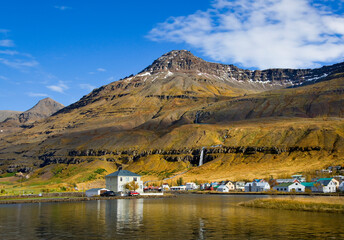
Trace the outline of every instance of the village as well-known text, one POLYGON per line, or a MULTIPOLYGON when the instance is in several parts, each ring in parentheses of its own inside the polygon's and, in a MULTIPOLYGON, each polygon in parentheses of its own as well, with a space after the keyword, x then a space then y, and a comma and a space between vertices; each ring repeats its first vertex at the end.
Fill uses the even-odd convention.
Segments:
MULTIPOLYGON (((98 196, 116 196, 161 195, 165 192, 206 191, 224 193, 234 192, 241 193, 292 193, 329 193, 344 192, 344 175, 335 175, 331 177, 325 177, 313 178, 312 181, 307 182, 305 177, 301 174, 293 175, 289 178, 283 179, 255 179, 251 182, 239 181, 231 181, 229 180, 216 182, 202 183, 198 184, 194 182, 188 182, 184 184, 182 178, 177 179, 178 186, 171 186, 167 183, 164 183, 158 186, 149 185, 149 182, 142 183, 140 175, 127 170, 118 169, 120 170, 105 176, 105 180, 106 184, 105 188, 96 188, 88 189, 85 193, 87 197, 98 196)), ((327 174, 333 173, 332 170, 327 170, 327 174)))

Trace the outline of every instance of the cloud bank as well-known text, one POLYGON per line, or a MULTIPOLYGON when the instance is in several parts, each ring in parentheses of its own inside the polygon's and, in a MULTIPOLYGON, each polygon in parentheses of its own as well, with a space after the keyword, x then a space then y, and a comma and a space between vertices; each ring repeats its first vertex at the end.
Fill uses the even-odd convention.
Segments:
POLYGON ((179 43, 185 43, 200 50, 207 56, 214 60, 229 63, 239 64, 245 67, 252 67, 263 69, 276 67, 287 68, 303 68, 316 67, 322 64, 327 63, 343 61, 344 51, 344 17, 335 14, 325 5, 318 4, 325 1, 317 1, 317 3, 307 0, 215 0, 208 11, 199 11, 188 16, 170 17, 166 22, 158 24, 155 28, 151 30, 148 36, 153 41, 167 41, 179 43))

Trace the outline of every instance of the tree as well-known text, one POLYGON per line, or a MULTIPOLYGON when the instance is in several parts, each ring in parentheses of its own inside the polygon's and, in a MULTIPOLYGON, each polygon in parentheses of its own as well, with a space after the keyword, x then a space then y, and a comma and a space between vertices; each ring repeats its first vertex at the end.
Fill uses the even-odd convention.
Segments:
POLYGON ((177 185, 179 186, 183 185, 183 179, 181 176, 178 180, 177 178, 177 185))
POLYGON ((132 191, 136 191, 139 187, 139 184, 135 181, 134 181, 127 183, 125 186, 125 188, 132 191))

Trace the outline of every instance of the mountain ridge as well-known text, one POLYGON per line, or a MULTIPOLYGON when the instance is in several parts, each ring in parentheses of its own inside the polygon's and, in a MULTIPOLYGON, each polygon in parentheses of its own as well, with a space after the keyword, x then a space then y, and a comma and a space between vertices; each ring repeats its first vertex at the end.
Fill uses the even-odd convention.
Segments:
MULTIPOLYGON (((259 160, 272 167, 277 166, 275 172, 283 172, 283 162, 288 162, 288 164, 298 158, 298 165, 302 171, 324 166, 327 164, 344 162, 343 149, 344 146, 344 74, 343 63, 313 70, 300 70, 300 74, 295 75, 295 85, 251 83, 240 69, 235 72, 245 80, 231 79, 223 67, 228 65, 210 64, 184 51, 175 60, 169 59, 168 54, 136 75, 99 87, 78 101, 60 110, 47 119, 33 124, 19 133, 9 135, 0 140, 0 162, 2 171, 35 171, 37 169, 51 169, 56 165, 84 164, 86 165, 97 161, 112 165, 115 168, 122 165, 137 172, 152 172, 147 175, 157 177, 163 171, 178 171, 190 169, 202 175, 202 169, 208 174, 215 171, 212 168, 219 170, 223 175, 217 177, 225 178, 234 174, 229 169, 226 173, 215 164, 222 163, 229 168, 232 166, 237 169, 235 173, 239 177, 243 175, 236 166, 259 166, 259 160), (201 147, 206 147, 209 153, 205 159, 205 167, 195 167, 201 147), (311 81, 297 78, 313 71, 311 81), (316 164, 304 166, 305 161, 309 164, 313 157, 316 164), (297 81, 309 83, 296 85, 297 81), (214 66, 214 69, 204 69, 210 66, 214 66), (226 78, 221 78, 222 74, 226 74, 226 78), (219 146, 214 151, 212 146, 219 146), (206 166, 212 166, 207 171, 206 166), (201 70, 209 72, 196 72, 201 70), (314 74, 319 77, 314 79, 314 74), (318 78, 327 74, 326 77, 318 78)), ((286 74, 283 70, 270 71, 277 74, 283 80, 286 74)), ((263 177, 263 173, 249 167, 254 172, 263 177)), ((252 75, 254 71, 248 70, 252 75)))

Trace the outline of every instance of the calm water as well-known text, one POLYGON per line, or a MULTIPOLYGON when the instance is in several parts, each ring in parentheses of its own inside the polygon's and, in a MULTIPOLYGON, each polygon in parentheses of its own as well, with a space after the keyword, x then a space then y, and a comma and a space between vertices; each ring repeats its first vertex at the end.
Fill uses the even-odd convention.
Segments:
POLYGON ((162 199, 134 199, 106 200, 70 203, 53 203, 6 205, 0 205, 0 239, 328 239, 344 239, 344 215, 340 214, 314 213, 283 210, 253 209, 235 206, 239 202, 252 199, 257 196, 218 196, 182 195, 176 198, 162 199))

